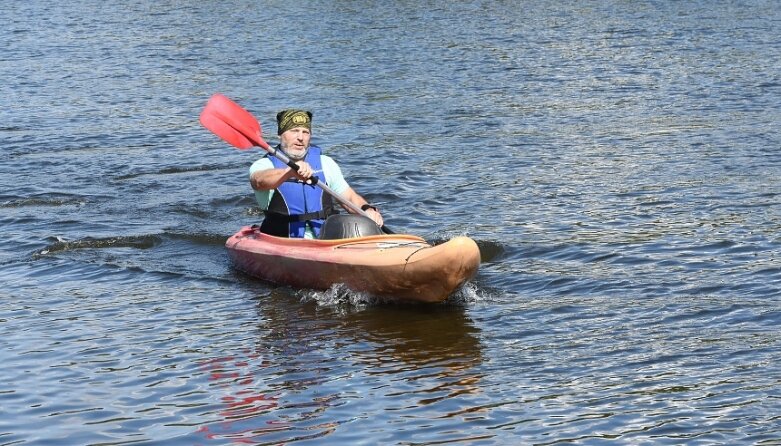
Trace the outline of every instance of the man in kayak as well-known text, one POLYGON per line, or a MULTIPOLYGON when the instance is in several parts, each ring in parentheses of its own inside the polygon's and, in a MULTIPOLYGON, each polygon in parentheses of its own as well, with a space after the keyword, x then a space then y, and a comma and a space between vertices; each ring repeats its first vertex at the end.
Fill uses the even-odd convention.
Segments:
POLYGON ((326 218, 330 215, 338 213, 334 208, 332 197, 320 188, 306 182, 311 178, 316 177, 336 192, 367 213, 379 226, 383 226, 383 218, 379 211, 351 188, 343 177, 341 170, 333 159, 323 154, 321 149, 317 146, 310 145, 311 133, 312 113, 304 110, 290 109, 277 113, 278 132, 280 143, 276 149, 281 150, 300 167, 297 172, 274 157, 267 155, 253 163, 250 169, 250 181, 260 208, 264 211, 265 217, 261 225, 261 232, 282 237, 316 238, 326 218))

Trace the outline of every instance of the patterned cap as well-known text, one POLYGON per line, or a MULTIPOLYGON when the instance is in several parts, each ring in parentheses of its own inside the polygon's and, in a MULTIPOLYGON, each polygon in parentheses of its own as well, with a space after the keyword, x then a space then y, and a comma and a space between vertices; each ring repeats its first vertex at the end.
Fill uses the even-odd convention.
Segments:
POLYGON ((311 131, 312 113, 308 111, 297 109, 289 109, 278 112, 277 116, 278 128, 278 135, 280 135, 286 131, 296 127, 305 127, 311 131))

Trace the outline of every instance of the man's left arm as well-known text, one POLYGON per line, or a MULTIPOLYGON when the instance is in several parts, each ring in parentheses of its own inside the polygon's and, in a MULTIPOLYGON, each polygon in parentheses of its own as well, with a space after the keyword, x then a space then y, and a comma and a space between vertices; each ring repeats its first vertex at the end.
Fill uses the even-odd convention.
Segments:
MULTIPOLYGON (((377 208, 369 204, 367 200, 348 186, 347 190, 342 195, 353 204, 357 207, 365 211, 367 215, 375 221, 379 226, 383 226, 383 217, 377 208)), ((355 213, 355 212, 345 206, 346 210, 351 213, 355 213)))
MULTIPOLYGON (((329 156, 322 155, 322 164, 327 184, 337 193, 344 197, 357 207, 363 209, 367 214, 371 218, 381 227, 383 224, 383 218, 379 211, 376 207, 372 206, 359 194, 350 187, 344 178, 340 168, 329 156), (363 206, 368 206, 364 210, 363 206)), ((343 205, 346 210, 351 213, 355 212, 343 205)))

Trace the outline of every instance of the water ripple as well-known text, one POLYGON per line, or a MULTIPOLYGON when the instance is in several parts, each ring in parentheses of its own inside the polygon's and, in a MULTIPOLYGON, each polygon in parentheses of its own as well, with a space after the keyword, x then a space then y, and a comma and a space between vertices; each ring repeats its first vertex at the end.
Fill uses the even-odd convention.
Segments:
POLYGON ((463 2, 420 5, 410 2, 296 4, 271 0, 258 9, 239 2, 139 4, 110 9, 95 1, 65 5, 34 0, 5 6, 0 64, 2 115, 0 298, 0 408, 0 444, 277 444, 281 443, 370 444, 779 444, 779 335, 781 286, 779 84, 778 8, 770 1, 628 4, 608 0, 585 3, 463 2), (277 287, 248 278, 231 268, 223 244, 231 233, 262 218, 247 183, 247 168, 262 152, 233 150, 200 126, 196 116, 214 91, 229 94, 257 116, 272 144, 276 111, 293 106, 315 111, 314 140, 338 161, 351 185, 382 209, 389 227, 437 242, 465 234, 477 240, 483 262, 478 276, 441 306, 391 305, 338 287, 322 292, 277 287), (291 35, 290 20, 309 24, 291 35))

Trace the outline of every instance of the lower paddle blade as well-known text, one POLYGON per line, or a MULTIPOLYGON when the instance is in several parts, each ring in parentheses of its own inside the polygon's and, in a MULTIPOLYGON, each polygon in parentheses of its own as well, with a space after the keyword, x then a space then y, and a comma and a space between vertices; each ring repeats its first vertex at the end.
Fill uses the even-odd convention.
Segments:
POLYGON ((267 150, 271 149, 263 139, 260 124, 254 116, 223 95, 215 94, 210 98, 200 116, 200 122, 209 130, 222 139, 235 147, 245 150, 255 146, 259 146, 267 150))

